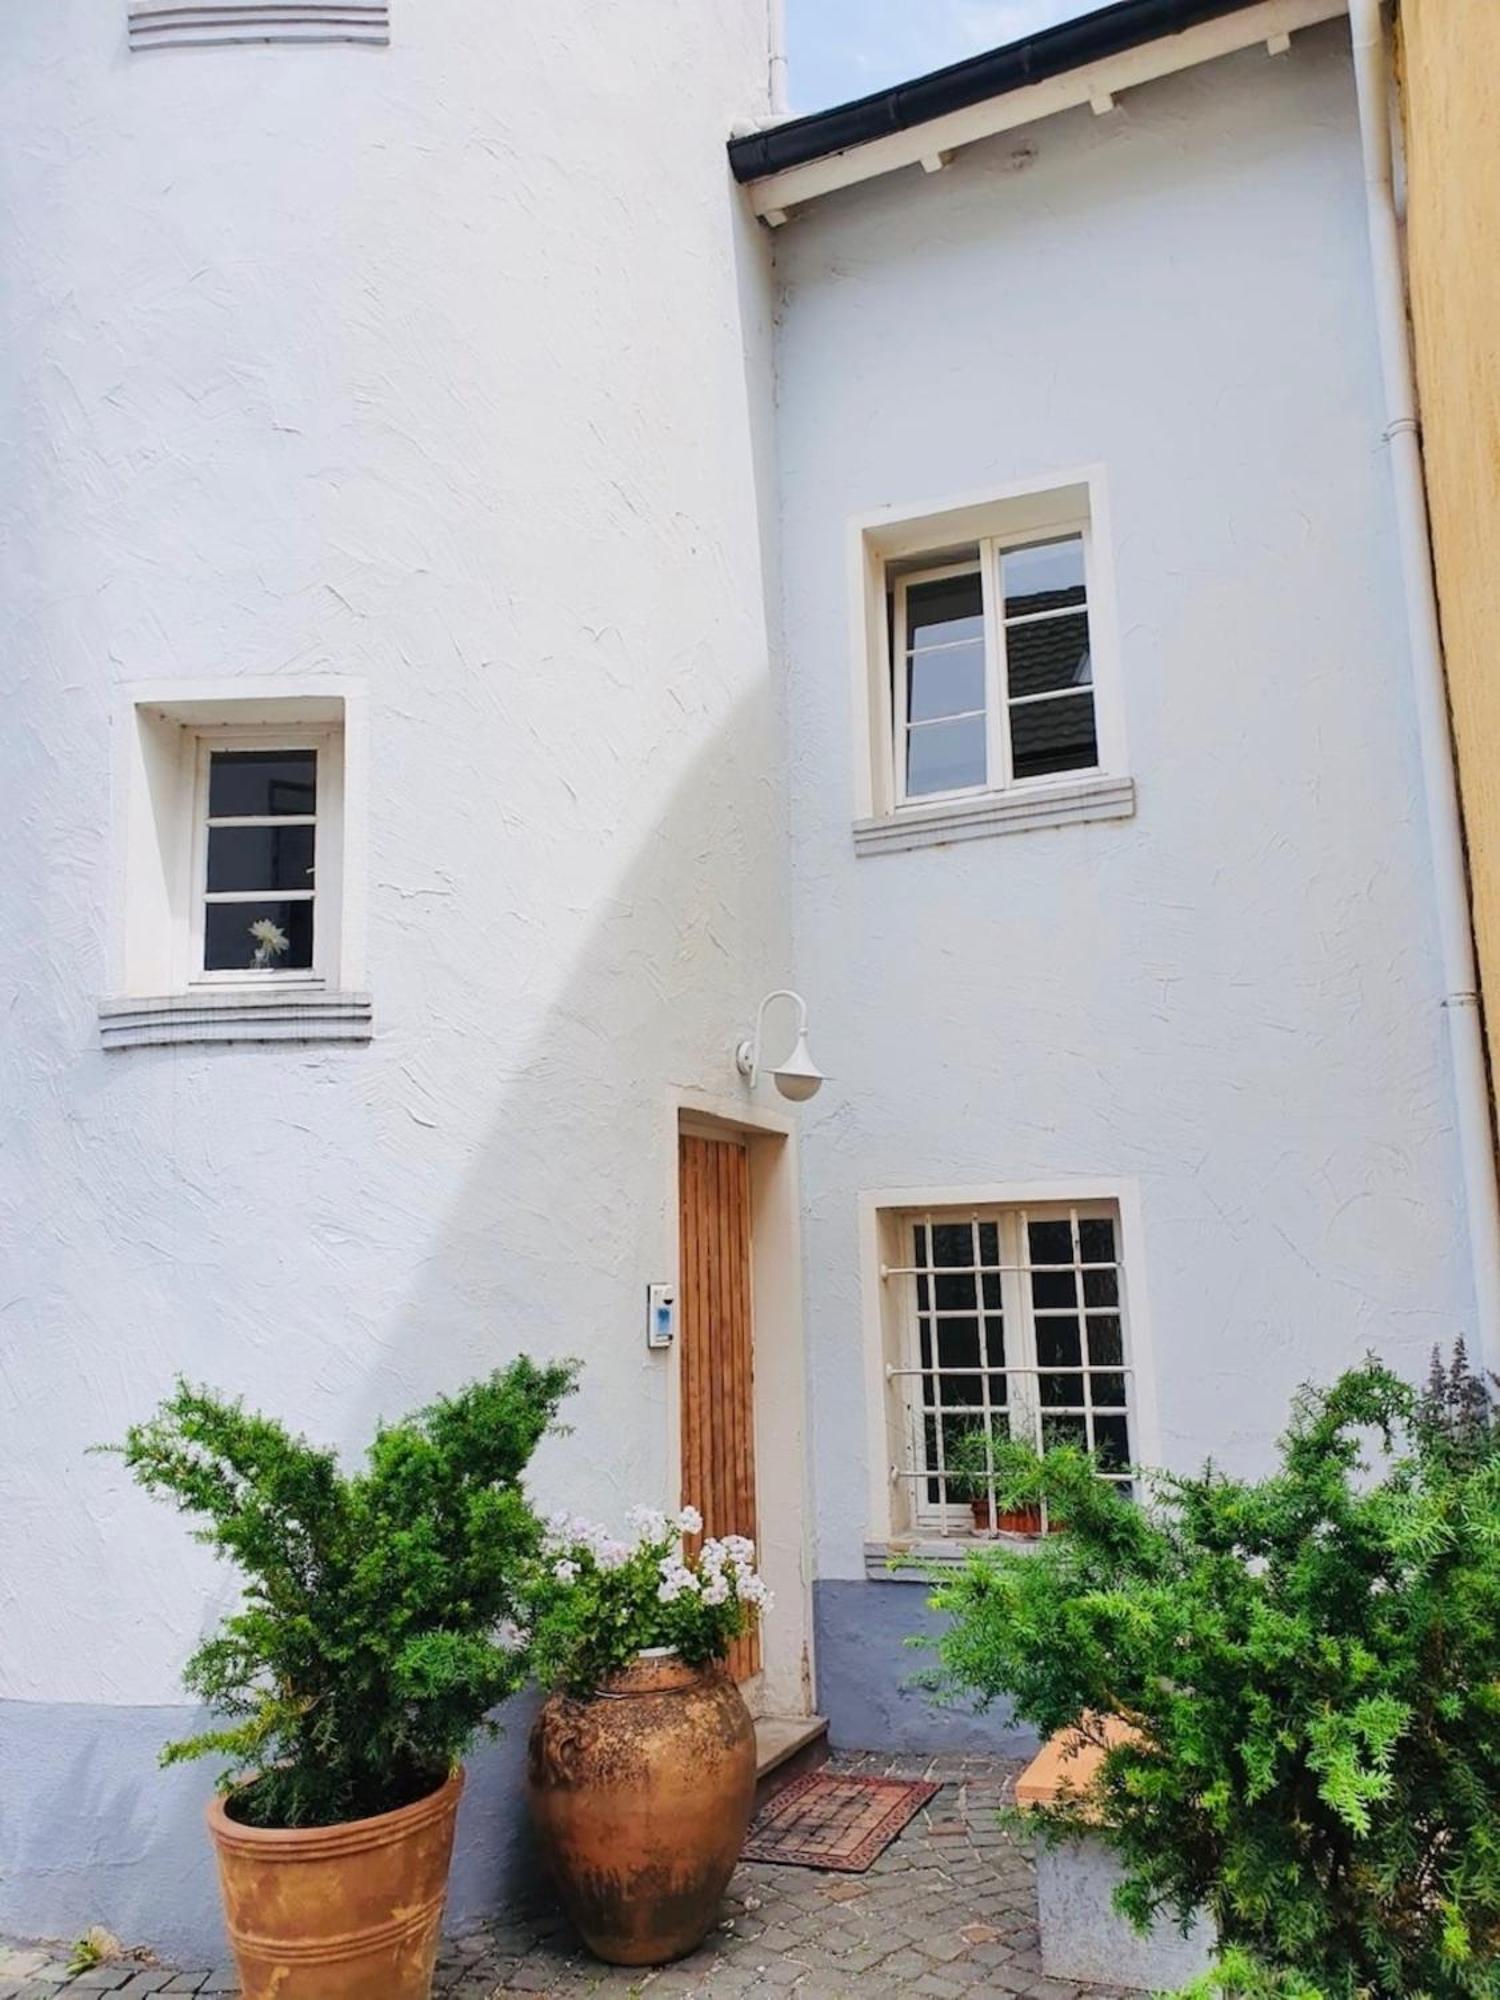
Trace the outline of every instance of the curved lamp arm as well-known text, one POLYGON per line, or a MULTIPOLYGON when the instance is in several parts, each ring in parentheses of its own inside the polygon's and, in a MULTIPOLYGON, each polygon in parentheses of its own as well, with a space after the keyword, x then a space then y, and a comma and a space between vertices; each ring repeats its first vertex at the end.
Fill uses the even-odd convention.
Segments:
POLYGON ((757 1082, 761 1066, 761 1050, 764 1020, 767 1009, 777 999, 791 1000, 797 1008, 797 1038, 805 1035, 808 1017, 807 1004, 801 995, 792 989, 777 989, 767 994, 758 1006, 753 1037, 740 1042, 736 1051, 736 1067, 753 1088, 757 1082))

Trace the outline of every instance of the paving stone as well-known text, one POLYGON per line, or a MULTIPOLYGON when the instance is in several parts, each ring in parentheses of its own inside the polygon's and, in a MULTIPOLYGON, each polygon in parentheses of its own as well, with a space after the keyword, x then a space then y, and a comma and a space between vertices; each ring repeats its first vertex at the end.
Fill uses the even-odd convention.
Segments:
MULTIPOLYGON (((443 1942, 434 1991, 437 2000, 504 2000, 505 1995, 594 1996, 594 2000, 727 2000, 743 1995, 792 2000, 976 2000, 981 1993, 1016 2000, 1118 2000, 1111 1989, 1060 1984, 1041 1975, 1032 1866, 1024 1845, 995 1815, 1012 1795, 1016 1765, 968 1758, 923 1759, 876 1754, 836 1758, 836 1768, 912 1778, 928 1777, 943 1788, 867 1871, 855 1876, 745 1862, 735 1872, 720 1923, 701 1950, 663 1970, 610 1968, 591 1960, 554 1906, 534 1899, 443 1942)), ((237 1990, 233 1969, 156 1968, 127 1963, 94 1969, 108 1979, 73 1979, 46 1947, 0 1944, 0 2000, 82 2000, 90 1992, 112 2000, 223 2000, 237 1990)))

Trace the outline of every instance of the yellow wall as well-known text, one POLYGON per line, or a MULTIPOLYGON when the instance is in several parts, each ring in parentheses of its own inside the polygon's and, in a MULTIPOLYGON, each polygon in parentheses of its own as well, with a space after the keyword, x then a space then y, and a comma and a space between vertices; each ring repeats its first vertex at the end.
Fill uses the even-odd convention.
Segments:
POLYGON ((1408 159, 1408 247, 1419 388, 1444 642, 1468 843, 1481 978, 1493 1060, 1500 1055, 1500 0, 1401 0, 1401 59, 1408 159))

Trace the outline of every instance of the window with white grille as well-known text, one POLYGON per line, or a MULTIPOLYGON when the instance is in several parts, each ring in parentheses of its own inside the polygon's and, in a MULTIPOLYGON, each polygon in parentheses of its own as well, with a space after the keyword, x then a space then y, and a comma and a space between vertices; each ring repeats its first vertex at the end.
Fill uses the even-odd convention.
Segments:
MULTIPOLYGON (((1119 1212, 1112 1203, 1085 1204, 903 1213, 890 1217, 888 1240, 899 1259, 884 1270, 900 1345, 887 1373, 900 1398, 903 1449, 894 1471, 908 1489, 905 1512, 912 1525, 950 1531, 976 1526, 1024 1528, 1032 1524, 1001 1518, 992 1478, 965 1479, 953 1469, 975 1450, 963 1438, 1021 1438, 1039 1446, 1067 1442, 1095 1454, 1104 1477, 1130 1491, 1136 1403, 1127 1317, 1119 1212)), ((980 1449, 981 1475, 988 1467, 988 1453, 980 1449)))

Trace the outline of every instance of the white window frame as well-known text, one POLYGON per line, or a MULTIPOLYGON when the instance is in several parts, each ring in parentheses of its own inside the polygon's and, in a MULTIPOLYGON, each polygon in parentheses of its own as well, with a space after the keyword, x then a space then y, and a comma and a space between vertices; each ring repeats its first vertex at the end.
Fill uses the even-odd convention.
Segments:
MULTIPOLYGON (((896 812, 919 810, 957 799, 1022 790, 1045 789, 1091 776, 1103 769, 1101 759, 1033 777, 1015 777, 1011 719, 1012 707, 1062 699, 1085 689, 1058 689, 1012 699, 1009 690, 1009 632, 1013 626, 1083 615, 1089 627, 1090 677, 1088 684, 1097 750, 1099 746, 1098 696, 1093 672, 1092 627, 1093 537, 1086 517, 1036 533, 1023 530, 981 538, 975 558, 901 571, 888 581, 892 603, 891 632, 893 799, 896 812), (986 777, 979 785, 913 794, 908 791, 909 692, 907 603, 910 587, 976 575, 980 578, 985 708, 986 777), (1006 618, 1000 567, 1005 552, 1077 538, 1081 544, 1084 575, 1084 603, 1010 619, 1006 618)), ((965 711, 963 716, 936 718, 917 727, 968 717, 978 711, 965 711)))
POLYGON ((343 772, 342 734, 335 726, 296 729, 265 722, 194 731, 192 897, 180 949, 183 953, 178 984, 186 988, 235 989, 278 987, 326 988, 335 981, 342 879, 343 772), (300 898, 290 891, 220 892, 213 901, 311 900, 313 904, 313 958, 311 967, 207 970, 204 966, 206 911, 208 900, 209 805, 212 756, 221 750, 315 750, 318 756, 314 815, 285 815, 227 823, 249 825, 315 825, 315 878, 312 891, 300 898))
POLYGON ((1136 793, 1128 768, 1108 489, 1103 467, 1095 465, 919 505, 885 507, 850 521, 850 616, 856 741, 854 827, 856 851, 869 853, 951 842, 981 834, 1133 815, 1136 793), (998 559, 1003 550, 1072 536, 1082 535, 1097 762, 1091 767, 1015 780, 1012 775, 1008 705, 999 699, 1003 681, 998 559), (985 610, 988 769, 985 786, 908 797, 905 788, 905 680, 903 651, 890 600, 913 582, 944 573, 973 573, 974 558, 953 561, 946 552, 978 548, 985 610))
POLYGON ((114 743, 115 840, 113 849, 109 992, 98 1003, 101 1047, 114 1050, 173 1043, 369 1041, 374 1007, 365 983, 368 882, 368 701, 363 682, 343 674, 287 674, 133 682, 122 687, 114 743), (207 889, 208 752, 214 748, 309 747, 320 750, 314 966, 206 973, 203 964, 203 902, 207 889))
MULTIPOLYGON (((1115 1221, 1123 1348, 1122 1367, 1095 1371, 1126 1374, 1132 1463, 1150 1467, 1161 1463, 1151 1325, 1145 1269, 1145 1235, 1139 1187, 1132 1179, 1080 1179, 870 1190, 859 1197, 867 1424, 867 1549, 878 1573, 888 1551, 918 1544, 924 1536, 944 1545, 973 1534, 969 1503, 928 1504, 923 1490, 931 1474, 907 1456, 913 1439, 911 1361, 920 1357, 911 1253, 911 1226, 929 1216, 941 1222, 1007 1215, 1049 1220, 1075 1210, 1081 1215, 1110 1214, 1115 1221)), ((1002 1279, 1002 1310, 1006 1315, 1008 1366, 1024 1380, 1035 1364, 1029 1323, 1024 1333, 1007 1288, 1021 1285, 1019 1269, 1002 1279), (1026 1348, 1011 1348, 1011 1329, 1026 1348)), ((1028 1414, 1040 1398, 1021 1398, 1028 1414)), ((1022 1263, 1005 1255, 1002 1233, 1002 1263, 1022 1263)), ((950 1373, 984 1373, 978 1369, 956 1369, 950 1373)))
MULTIPOLYGON (((1133 1364, 1121 1218, 1114 1203, 1094 1202, 900 1211, 896 1217, 908 1261, 885 1268, 885 1282, 897 1288, 892 1308, 901 1330, 901 1357, 888 1367, 888 1379, 902 1391, 908 1462, 898 1474, 910 1487, 907 1511, 915 1526, 949 1533, 965 1527, 973 1517, 968 1501, 948 1498, 942 1421, 935 1424, 936 1463, 925 1462, 925 1426, 931 1415, 924 1393, 927 1378, 937 1378, 936 1415, 963 1415, 994 1432, 1042 1446, 1047 1412, 1040 1397, 1043 1374, 1079 1378, 1080 1402, 1066 1413, 1084 1415, 1086 1440, 1093 1443, 1092 1376, 1101 1372, 1125 1378, 1125 1405, 1101 1407, 1099 1414, 1125 1414, 1130 1432, 1134 1432, 1133 1364), (939 1308, 933 1296, 925 1313, 919 1305, 918 1278, 945 1275, 968 1276, 970 1267, 933 1265, 930 1230, 944 1225, 996 1227, 999 1265, 973 1265, 973 1276, 998 1275, 1006 1357, 1003 1366, 988 1365, 985 1346, 978 1367, 946 1367, 938 1359, 939 1328, 942 1317, 997 1317, 978 1303, 972 1315, 939 1308), (1073 1314, 1032 1304, 1028 1281, 1033 1271, 1071 1271, 1080 1284, 1084 1271, 1109 1268, 1117 1273, 1118 1301, 1111 1310, 1121 1323, 1122 1359, 1118 1365, 1094 1366, 1087 1361, 1086 1330, 1078 1368, 1041 1367, 1037 1339, 1037 1319, 1052 1316, 1085 1317, 1082 1303, 1073 1314), (1073 1265, 1031 1266, 1028 1229, 1033 1222, 1068 1222, 1072 1231, 1073 1265), (1115 1233, 1116 1259, 1107 1266, 1084 1261, 1078 1236, 1081 1221, 1109 1219, 1115 1233), (978 1376, 983 1396, 979 1405, 944 1407, 941 1394, 942 1376, 978 1376), (928 1265, 913 1266, 911 1244, 916 1228, 928 1229, 928 1265), (932 1362, 924 1366, 921 1356, 922 1319, 932 1325, 932 1362), (1006 1377, 1006 1402, 992 1405, 989 1399, 991 1377, 1006 1377), (943 1497, 932 1501, 927 1490, 935 1480, 943 1497)), ((1122 1484, 1128 1473, 1104 1475, 1122 1484)))

